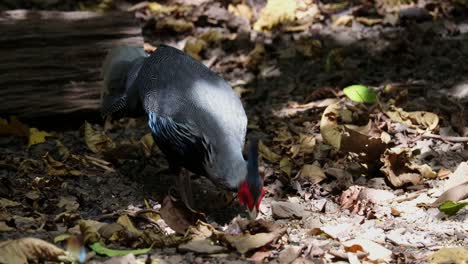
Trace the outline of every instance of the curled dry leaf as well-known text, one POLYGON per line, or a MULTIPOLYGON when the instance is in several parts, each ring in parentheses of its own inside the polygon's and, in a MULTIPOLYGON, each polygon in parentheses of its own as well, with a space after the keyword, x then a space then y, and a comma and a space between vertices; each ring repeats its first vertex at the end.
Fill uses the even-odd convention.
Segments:
POLYGON ((347 190, 343 192, 340 198, 340 204, 343 209, 350 209, 354 213, 363 214, 372 208, 374 204, 378 204, 379 203, 396 198, 394 194, 388 191, 369 188, 364 187, 355 185, 348 188, 347 190))
POLYGON ((443 189, 446 190, 459 185, 467 181, 468 179, 468 162, 463 162, 458 165, 458 166, 454 172, 449 175, 449 179, 444 183, 443 189))
POLYGON ((183 252, 188 251, 199 253, 211 254, 220 253, 228 250, 223 246, 216 244, 217 239, 216 235, 218 232, 210 225, 199 220, 196 225, 190 227, 187 231, 185 235, 185 239, 190 241, 179 245, 178 249, 183 252))
POLYGON ((233 247, 236 248, 239 253, 243 254, 251 250, 262 247, 274 241, 282 235, 286 230, 286 228, 276 224, 262 220, 254 221, 246 221, 242 219, 237 219, 233 221, 241 230, 245 230, 244 233, 237 234, 218 233, 218 239, 227 243, 233 247))
POLYGON ((117 219, 117 223, 124 227, 128 232, 129 236, 129 238, 134 239, 135 239, 141 236, 142 235, 142 231, 138 230, 134 225, 131 219, 130 219, 128 215, 122 215, 117 219))
POLYGON ((343 131, 343 127, 337 124, 340 116, 340 111, 342 110, 342 106, 338 103, 334 104, 330 105, 325 109, 320 122, 320 132, 325 142, 326 143, 332 146, 336 149, 339 150, 341 146, 341 139, 343 131))
POLYGON ((391 260, 392 252, 386 248, 370 240, 364 239, 355 239, 347 241, 342 243, 346 250, 349 252, 357 253, 356 252, 360 251, 368 253, 366 258, 372 261, 381 261, 388 262, 391 260))
POLYGON ((79 223, 79 228, 83 237, 83 240, 86 245, 89 245, 100 241, 100 234, 97 232, 98 228, 105 224, 90 220, 81 220, 79 223))
POLYGON ((436 128, 439 122, 439 117, 435 114, 430 112, 420 111, 410 112, 406 112, 400 108, 396 108, 392 111, 388 111, 384 113, 392 120, 392 121, 405 124, 413 128, 416 128, 432 130, 436 128))
POLYGON ((433 207, 437 207, 444 203, 445 202, 449 201, 456 202, 464 199, 468 197, 468 179, 467 181, 457 186, 451 188, 444 192, 432 205, 433 207))
POLYGON ((101 132, 94 130, 92 126, 87 122, 85 122, 84 127, 84 135, 86 144, 91 151, 95 153, 99 153, 105 150, 115 148, 115 144, 102 130, 101 132))
POLYGON ((384 164, 380 170, 384 173, 390 182, 394 187, 400 187, 406 184, 410 183, 416 185, 421 181, 421 176, 419 172, 415 169, 411 167, 410 158, 410 154, 409 150, 401 148, 402 149, 389 149, 382 155, 381 160, 384 164))
POLYGON ((386 150, 387 146, 380 138, 372 138, 367 135, 358 132, 345 126, 344 129, 345 133, 343 133, 341 140, 341 150, 347 152, 359 154, 359 159, 363 162, 369 164, 377 165, 375 161, 379 159, 382 154, 386 150))
POLYGON ((60 256, 65 256, 66 252, 52 244, 40 239, 34 238, 20 238, 22 239, 10 240, 0 242, 0 263, 16 263, 20 264, 22 263, 39 262, 39 260, 58 261, 60 256))
POLYGON ((188 227, 196 222, 196 216, 184 207, 178 207, 178 204, 173 202, 170 196, 166 196, 163 201, 160 211, 161 218, 164 220, 167 225, 175 231, 180 234, 185 234, 188 227))

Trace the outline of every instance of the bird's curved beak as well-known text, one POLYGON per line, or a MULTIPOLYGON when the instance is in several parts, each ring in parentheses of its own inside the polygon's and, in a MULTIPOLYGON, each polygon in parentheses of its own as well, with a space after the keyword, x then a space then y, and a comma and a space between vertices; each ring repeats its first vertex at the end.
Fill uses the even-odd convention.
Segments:
POLYGON ((248 216, 249 220, 255 220, 258 214, 257 208, 255 206, 252 210, 248 209, 248 216))

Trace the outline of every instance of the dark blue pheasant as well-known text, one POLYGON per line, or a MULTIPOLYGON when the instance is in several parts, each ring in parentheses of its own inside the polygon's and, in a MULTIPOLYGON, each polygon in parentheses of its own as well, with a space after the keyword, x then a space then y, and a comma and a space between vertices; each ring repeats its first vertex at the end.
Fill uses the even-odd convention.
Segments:
POLYGON ((251 215, 256 215, 260 203, 263 197, 263 180, 258 173, 257 152, 257 142, 252 140, 248 152, 248 161, 243 160, 242 151, 245 142, 247 118, 240 100, 226 81, 198 61, 179 50, 168 46, 160 46, 151 56, 147 56, 142 49, 134 47, 122 47, 112 50, 107 57, 103 67, 103 76, 106 89, 102 99, 102 111, 105 116, 111 115, 115 117, 128 116, 136 117, 146 114, 155 142, 168 159, 171 168, 177 175, 176 182, 181 197, 189 209, 193 208, 190 178, 184 168, 197 174, 205 176, 217 185, 231 191, 238 191, 238 198, 240 203, 247 206, 251 215))

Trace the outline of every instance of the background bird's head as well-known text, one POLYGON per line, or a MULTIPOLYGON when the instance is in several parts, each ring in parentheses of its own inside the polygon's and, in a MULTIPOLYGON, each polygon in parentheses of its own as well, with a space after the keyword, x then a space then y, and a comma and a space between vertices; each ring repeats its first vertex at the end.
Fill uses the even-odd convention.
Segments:
POLYGON ((258 139, 252 139, 249 145, 248 153, 247 170, 247 174, 246 178, 239 187, 238 191, 238 195, 239 203, 247 207, 249 214, 249 218, 255 219, 257 215, 261 201, 264 195, 263 180, 259 173, 258 164, 258 139))

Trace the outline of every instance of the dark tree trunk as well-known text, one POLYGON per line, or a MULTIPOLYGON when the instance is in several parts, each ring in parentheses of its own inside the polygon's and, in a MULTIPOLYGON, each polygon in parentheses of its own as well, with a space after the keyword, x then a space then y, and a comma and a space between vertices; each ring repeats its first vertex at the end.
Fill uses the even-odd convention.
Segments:
POLYGON ((103 59, 110 48, 125 44, 143 46, 143 40, 140 27, 134 19, 132 14, 126 13, 63 12, 48 11, 42 12, 35 11, 15 10, 0 13, 0 115, 15 115, 28 119, 42 118, 53 116, 78 116, 82 113, 98 112, 99 107, 101 84, 100 70, 103 59))

